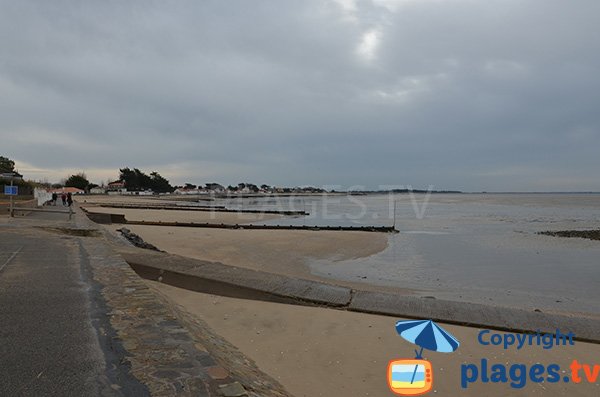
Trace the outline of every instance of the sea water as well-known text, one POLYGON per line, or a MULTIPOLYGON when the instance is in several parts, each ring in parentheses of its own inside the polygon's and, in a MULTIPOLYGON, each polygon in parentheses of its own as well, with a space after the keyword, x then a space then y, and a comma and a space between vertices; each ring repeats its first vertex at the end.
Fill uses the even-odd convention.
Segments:
POLYGON ((343 196, 338 195, 252 198, 229 200, 228 206, 250 209, 283 209, 310 212, 308 216, 288 217, 260 223, 288 225, 327 226, 396 226, 399 234, 387 234, 388 246, 384 251, 369 257, 343 261, 326 260, 312 261, 308 264, 312 273, 323 277, 412 290, 417 295, 446 299, 557 312, 576 312, 600 315, 600 241, 539 235, 539 231, 600 229, 600 194, 405 194, 383 195, 343 196))

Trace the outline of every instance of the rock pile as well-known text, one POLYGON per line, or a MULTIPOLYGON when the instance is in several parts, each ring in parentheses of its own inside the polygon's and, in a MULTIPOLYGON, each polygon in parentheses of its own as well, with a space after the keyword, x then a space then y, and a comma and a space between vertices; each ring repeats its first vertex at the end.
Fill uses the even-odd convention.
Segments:
POLYGON ((121 228, 116 230, 121 233, 125 238, 135 246, 141 248, 148 249, 156 251, 163 252, 163 251, 159 249, 155 246, 151 244, 146 242, 138 235, 132 232, 126 228, 121 228))

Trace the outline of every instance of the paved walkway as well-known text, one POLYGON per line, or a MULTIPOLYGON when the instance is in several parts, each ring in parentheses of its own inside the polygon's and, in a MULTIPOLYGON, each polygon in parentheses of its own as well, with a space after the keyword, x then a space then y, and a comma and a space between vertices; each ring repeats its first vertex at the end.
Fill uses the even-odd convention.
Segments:
POLYGON ((103 234, 79 212, 71 222, 64 214, 33 213, 28 216, 14 219, 0 218, 0 355, 0 396, 223 396, 264 396, 283 397, 288 395, 279 384, 258 370, 254 364, 202 323, 187 323, 177 310, 159 299, 110 247, 103 234))
MULTIPOLYGON (((88 308, 90 303, 79 264, 76 260, 77 245, 72 241, 52 237, 48 238, 42 231, 2 230, 2 238, 0 242, 0 317, 2 325, 0 332, 0 347, 1 367, 0 396, 34 395, 93 396, 109 391, 112 383, 104 373, 105 361, 91 321, 88 308)), ((132 391, 144 390, 142 386, 124 376, 122 385, 130 384, 132 391)))

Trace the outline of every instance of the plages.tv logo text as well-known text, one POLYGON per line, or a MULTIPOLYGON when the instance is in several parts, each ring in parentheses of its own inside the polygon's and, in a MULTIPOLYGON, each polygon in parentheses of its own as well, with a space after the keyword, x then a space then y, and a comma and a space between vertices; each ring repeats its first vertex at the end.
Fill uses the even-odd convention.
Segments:
MULTIPOLYGON (((536 383, 568 383, 572 382, 576 384, 586 381, 593 384, 598 380, 600 373, 600 365, 596 364, 580 363, 576 358, 568 365, 569 371, 563 371, 561 365, 555 363, 545 364, 537 363, 530 366, 520 363, 490 363, 487 358, 483 358, 477 363, 461 364, 461 388, 466 389, 474 382, 491 383, 508 383, 511 388, 518 389, 524 388, 529 382, 536 383)), ((498 333, 488 330, 479 331, 477 340, 484 347, 501 347, 505 350, 512 349, 521 350, 525 345, 538 346, 546 350, 567 346, 573 346, 575 336, 572 332, 564 333, 558 329, 553 333, 544 333, 538 332, 531 334, 498 333)))

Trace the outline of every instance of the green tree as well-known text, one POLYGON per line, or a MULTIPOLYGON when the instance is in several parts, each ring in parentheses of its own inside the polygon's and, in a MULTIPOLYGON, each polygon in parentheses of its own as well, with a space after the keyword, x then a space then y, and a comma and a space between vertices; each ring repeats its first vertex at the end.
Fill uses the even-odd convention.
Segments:
POLYGON ((0 173, 7 173, 14 172, 15 162, 12 160, 6 157, 2 156, 0 156, 0 173))
POLYGON ((86 175, 82 172, 71 176, 66 180, 65 185, 67 187, 74 187, 82 190, 86 190, 89 184, 89 182, 87 179, 86 175))
POLYGON ((214 183, 208 183, 205 185, 207 190, 212 190, 210 191, 219 190, 223 190, 224 188, 221 184, 212 182, 214 183))
POLYGON ((143 172, 136 168, 132 169, 128 168, 120 169, 120 180, 124 180, 126 188, 130 191, 136 191, 150 189, 152 185, 152 178, 143 172))
POLYGON ((151 184, 150 188, 157 193, 162 193, 173 192, 174 188, 172 187, 167 179, 163 177, 157 172, 153 172, 150 174, 151 178, 151 184))
POLYGON ((130 168, 126 167, 127 168, 120 169, 120 174, 119 179, 123 181, 124 182, 127 189, 132 190, 138 190, 139 188, 139 183, 137 179, 136 173, 132 170, 130 168))
POLYGON ((153 172, 148 175, 136 168, 132 169, 128 168, 119 169, 120 173, 120 180, 123 180, 127 189, 131 191, 147 190, 150 189, 155 192, 160 193, 172 192, 174 189, 170 184, 168 180, 163 177, 157 172, 153 172))

